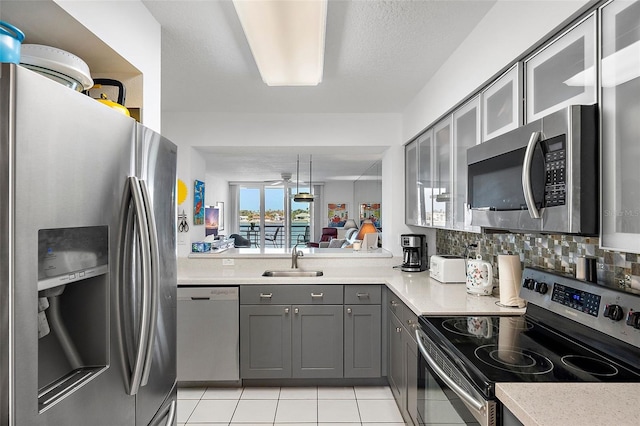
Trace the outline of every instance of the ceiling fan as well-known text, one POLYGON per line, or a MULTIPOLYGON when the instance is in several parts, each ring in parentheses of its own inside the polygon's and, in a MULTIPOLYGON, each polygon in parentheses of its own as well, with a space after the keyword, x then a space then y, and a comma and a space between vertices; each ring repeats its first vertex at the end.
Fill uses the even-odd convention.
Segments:
POLYGON ((292 174, 288 172, 282 172, 281 175, 281 179, 279 180, 266 180, 263 182, 273 186, 282 184, 286 182, 290 182, 292 177, 292 174))

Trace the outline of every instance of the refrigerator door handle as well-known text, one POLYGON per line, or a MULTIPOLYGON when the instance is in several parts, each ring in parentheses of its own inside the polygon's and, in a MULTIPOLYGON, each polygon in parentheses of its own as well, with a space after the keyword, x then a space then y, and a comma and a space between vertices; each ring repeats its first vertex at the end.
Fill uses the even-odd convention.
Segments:
POLYGON ((149 249, 151 268, 149 293, 149 297, 151 304, 149 315, 148 332, 148 338, 146 342, 146 353, 141 383, 141 387, 147 384, 151 368, 153 353, 153 347, 157 332, 158 301, 159 297, 159 267, 160 257, 158 241, 158 236, 155 217, 151 201, 147 184, 144 180, 139 180, 142 199, 144 206, 147 223, 149 239, 149 249))
POLYGON ((129 365, 130 377, 125 377, 128 395, 135 395, 141 387, 145 360, 147 356, 150 327, 151 301, 151 262, 149 229, 139 182, 136 177, 129 177, 126 182, 121 209, 119 237, 119 250, 117 270, 117 277, 119 281, 116 287, 118 295, 117 300, 118 314, 116 318, 119 324, 120 336, 120 351, 124 365, 129 365), (134 318, 136 311, 135 307, 131 307, 127 313, 126 292, 128 285, 127 267, 132 265, 133 260, 131 254, 135 248, 136 239, 139 244, 141 263, 139 274, 142 283, 139 322, 139 326, 136 335, 132 321, 127 321, 128 316, 134 318), (134 234, 137 229, 137 235, 134 234))

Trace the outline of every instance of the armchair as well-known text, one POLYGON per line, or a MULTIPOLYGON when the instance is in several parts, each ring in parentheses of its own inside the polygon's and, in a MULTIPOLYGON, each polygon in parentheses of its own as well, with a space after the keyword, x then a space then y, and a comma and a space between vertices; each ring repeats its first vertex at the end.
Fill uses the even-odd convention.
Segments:
POLYGON ((329 227, 323 227, 321 236, 319 242, 308 242, 306 247, 321 247, 321 243, 327 243, 328 248, 328 242, 333 238, 337 238, 338 235, 337 228, 329 227))

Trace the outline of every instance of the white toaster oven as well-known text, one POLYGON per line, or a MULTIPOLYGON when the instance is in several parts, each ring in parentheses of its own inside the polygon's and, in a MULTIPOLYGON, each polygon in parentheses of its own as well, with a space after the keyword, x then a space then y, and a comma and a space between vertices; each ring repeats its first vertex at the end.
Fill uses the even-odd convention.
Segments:
POLYGON ((435 279, 443 283, 466 283, 466 262, 463 257, 450 255, 433 255, 430 259, 430 276, 435 279))

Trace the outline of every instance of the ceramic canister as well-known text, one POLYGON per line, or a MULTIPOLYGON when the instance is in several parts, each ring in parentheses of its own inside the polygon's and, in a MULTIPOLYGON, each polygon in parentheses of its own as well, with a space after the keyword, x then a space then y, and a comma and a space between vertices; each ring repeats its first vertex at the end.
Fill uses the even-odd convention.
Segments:
POLYGON ((467 260, 467 272, 466 285, 468 293, 479 295, 491 295, 493 288, 493 271, 492 266, 489 262, 481 260, 481 256, 478 255, 476 259, 471 259, 467 260))

